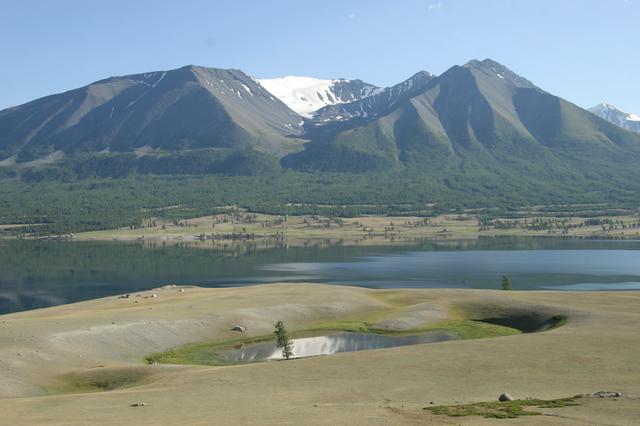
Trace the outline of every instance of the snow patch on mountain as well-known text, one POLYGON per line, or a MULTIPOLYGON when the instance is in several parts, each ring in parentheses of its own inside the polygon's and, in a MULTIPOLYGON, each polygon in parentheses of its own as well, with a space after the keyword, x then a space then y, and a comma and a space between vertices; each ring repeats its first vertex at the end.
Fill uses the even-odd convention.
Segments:
POLYGON ((356 118, 365 119, 375 118, 387 111, 399 102, 423 91, 434 76, 430 73, 426 71, 420 71, 408 79, 394 86, 385 88, 377 88, 368 92, 368 96, 362 98, 353 102, 345 102, 339 105, 328 105, 315 112, 313 117, 314 125, 318 126, 332 122, 340 121, 344 121, 356 118))
POLYGON ((269 92, 284 103, 291 109, 303 117, 311 118, 314 112, 323 107, 330 105, 352 102, 375 94, 378 88, 371 85, 366 85, 356 92, 345 90, 339 90, 340 86, 348 85, 352 81, 343 79, 326 80, 300 76, 287 76, 282 78, 262 79, 256 80, 269 92))
POLYGON ((638 132, 640 132, 640 117, 636 114, 626 112, 608 103, 602 103, 589 109, 589 111, 610 122, 626 129, 638 132))

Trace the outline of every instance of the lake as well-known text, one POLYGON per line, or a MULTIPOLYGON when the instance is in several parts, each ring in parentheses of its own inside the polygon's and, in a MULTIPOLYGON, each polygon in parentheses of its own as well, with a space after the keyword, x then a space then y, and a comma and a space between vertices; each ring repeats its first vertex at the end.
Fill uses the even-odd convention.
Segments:
MULTIPOLYGON (((295 358, 336 354, 334 353, 368 350, 440 342, 455 339, 446 332, 434 331, 417 335, 394 336, 371 333, 343 332, 329 335, 292 339, 292 353, 291 358, 295 358)), ((276 347, 275 342, 265 342, 261 343, 251 344, 236 349, 225 351, 218 355, 221 360, 232 362, 252 362, 283 359, 282 350, 276 347)))
POLYGON ((125 293, 132 293, 168 284, 195 285, 207 287, 225 287, 264 283, 300 281, 342 285, 356 285, 374 288, 501 288, 501 275, 509 275, 514 290, 640 290, 640 241, 602 241, 549 238, 484 238, 471 241, 432 241, 408 245, 376 246, 343 246, 339 244, 324 246, 257 248, 247 245, 215 249, 203 242, 175 245, 140 243, 24 241, 0 240, 0 314, 125 293))

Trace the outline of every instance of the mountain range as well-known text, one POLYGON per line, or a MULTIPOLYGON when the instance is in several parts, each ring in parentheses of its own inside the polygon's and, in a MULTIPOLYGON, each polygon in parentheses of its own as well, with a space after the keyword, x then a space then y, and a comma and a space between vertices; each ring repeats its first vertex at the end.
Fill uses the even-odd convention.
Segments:
POLYGON ((570 187, 572 181, 603 183, 603 176, 614 176, 608 182, 630 179, 640 158, 640 136, 544 90, 495 61, 488 59, 452 67, 438 77, 423 70, 395 86, 383 88, 357 80, 322 80, 293 76, 276 79, 257 79, 240 71, 192 66, 172 70, 108 78, 74 90, 41 98, 0 112, 0 176, 24 176, 35 173, 48 178, 120 177, 135 174, 204 174, 251 175, 284 170, 314 173, 372 173, 404 170, 444 182, 446 187, 485 185, 492 187, 504 179, 535 186, 537 180, 570 187))

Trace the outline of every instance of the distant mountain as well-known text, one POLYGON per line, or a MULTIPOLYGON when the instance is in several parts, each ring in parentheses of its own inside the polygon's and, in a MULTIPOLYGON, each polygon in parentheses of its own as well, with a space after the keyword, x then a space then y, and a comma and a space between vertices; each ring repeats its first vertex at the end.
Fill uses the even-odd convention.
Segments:
POLYGON ((379 91, 378 87, 359 80, 336 79, 332 80, 322 80, 308 77, 288 76, 283 78, 265 79, 258 79, 260 84, 294 111, 302 116, 309 118, 313 116, 314 112, 325 106, 353 102, 367 97, 379 91))
POLYGON ((640 133, 640 116, 622 111, 614 106, 606 103, 602 103, 589 109, 589 111, 608 121, 621 127, 632 131, 640 133))
POLYGON ((536 173, 545 169, 548 176, 584 172, 590 161, 601 165, 602 161, 626 163, 640 154, 640 137, 617 127, 562 99, 549 94, 497 62, 489 60, 474 61, 462 66, 454 66, 438 77, 419 74, 393 88, 356 102, 323 108, 316 113, 311 123, 304 124, 311 141, 302 152, 287 155, 282 161, 286 166, 303 170, 362 171, 407 167, 444 173, 453 168, 488 170, 506 175, 535 169, 536 173))
POLYGON ((605 193, 607 185, 624 186, 640 181, 640 135, 621 128, 569 102, 547 92, 497 62, 487 59, 452 67, 438 77, 423 71, 392 87, 382 88, 357 80, 320 80, 303 77, 258 80, 239 71, 190 66, 174 70, 110 78, 80 88, 0 111, 0 176, 26 176, 32 179, 72 179, 127 176, 132 173, 176 175, 193 174, 261 175, 289 170, 313 173, 404 173, 425 179, 440 191, 512 193, 527 188, 538 193, 538 201, 550 190, 568 194, 578 185, 605 193))
POLYGON ((266 90, 253 78, 238 70, 226 70, 193 66, 163 72, 153 72, 105 79, 81 88, 39 99, 23 105, 0 111, 0 158, 4 164, 29 162, 40 159, 74 154, 95 153, 135 152, 139 155, 165 151, 173 152, 200 149, 230 150, 234 151, 252 149, 277 156, 285 154, 292 144, 292 139, 303 134, 301 117, 266 90))

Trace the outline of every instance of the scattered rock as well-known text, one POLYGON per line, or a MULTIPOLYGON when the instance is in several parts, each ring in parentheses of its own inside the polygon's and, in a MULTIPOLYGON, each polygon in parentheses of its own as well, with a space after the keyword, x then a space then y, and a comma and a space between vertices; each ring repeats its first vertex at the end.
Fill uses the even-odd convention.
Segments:
POLYGON ((511 395, 507 393, 504 393, 499 396, 498 401, 502 402, 513 401, 514 399, 511 395))
POLYGON ((622 393, 618 392, 606 391, 599 391, 592 394, 596 397, 601 398, 609 398, 622 397, 622 393))
POLYGON ((242 325, 235 325, 232 329, 232 331, 236 331, 244 333, 247 329, 247 327, 242 325))
POLYGON ((137 402, 133 404, 131 404, 131 407, 143 407, 147 405, 147 403, 143 402, 137 402))

